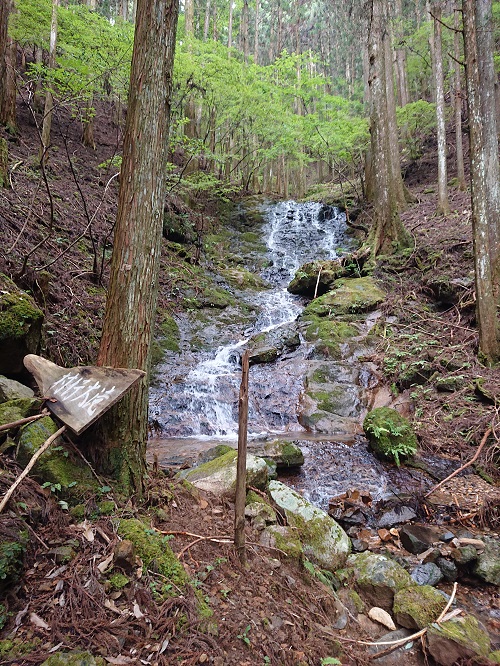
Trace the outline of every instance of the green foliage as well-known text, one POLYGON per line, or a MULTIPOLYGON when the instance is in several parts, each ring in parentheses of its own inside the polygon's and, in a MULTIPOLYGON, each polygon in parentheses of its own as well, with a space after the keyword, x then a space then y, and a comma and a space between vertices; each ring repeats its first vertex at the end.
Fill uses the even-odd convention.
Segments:
POLYGON ((403 156, 406 155, 412 160, 418 159, 421 155, 424 141, 435 131, 437 122, 436 119, 436 105, 423 100, 419 100, 402 107, 398 107, 396 111, 397 115, 397 121, 402 149, 403 156))
POLYGON ((402 458, 412 457, 417 452, 418 448, 416 436, 411 427, 409 422, 395 410, 387 407, 382 407, 370 411, 364 420, 363 428, 373 450, 382 457, 394 460, 398 467, 402 458))

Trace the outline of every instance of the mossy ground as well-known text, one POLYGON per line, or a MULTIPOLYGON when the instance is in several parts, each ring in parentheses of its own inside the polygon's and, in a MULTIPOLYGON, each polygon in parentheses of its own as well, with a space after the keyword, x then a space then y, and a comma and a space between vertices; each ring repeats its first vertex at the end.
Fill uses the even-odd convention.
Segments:
POLYGON ((393 460, 399 465, 402 459, 413 456, 418 450, 417 438, 408 420, 393 409, 386 407, 382 407, 370 411, 364 420, 363 427, 371 446, 376 453, 382 457, 393 460))

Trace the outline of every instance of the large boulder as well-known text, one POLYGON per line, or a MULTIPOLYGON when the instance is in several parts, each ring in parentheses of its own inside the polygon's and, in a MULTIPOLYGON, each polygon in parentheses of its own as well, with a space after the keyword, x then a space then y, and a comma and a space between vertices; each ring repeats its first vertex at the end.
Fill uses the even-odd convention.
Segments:
POLYGON ((392 611, 395 593, 415 584, 408 573, 396 562, 382 555, 367 552, 351 555, 347 561, 347 566, 353 569, 355 584, 361 596, 368 604, 382 608, 388 612, 392 611))
POLYGON ((402 459, 414 456, 418 449, 417 438, 408 420, 394 409, 387 407, 380 407, 369 412, 364 421, 363 427, 371 448, 378 456, 395 461, 398 467, 402 459))
POLYGON ((398 624, 409 629, 421 629, 436 621, 446 605, 446 597, 433 587, 428 585, 422 586, 414 586, 397 591, 394 596, 393 608, 394 616, 398 624))
POLYGON ((37 354, 40 346, 43 314, 31 296, 19 289, 8 277, 0 272, 0 373, 7 376, 18 375, 24 373, 23 357, 31 353, 37 354))
POLYGON ((481 537, 485 544, 485 548, 483 552, 478 555, 477 562, 474 567, 474 573, 488 583, 498 586, 500 586, 500 540, 485 536, 481 537))
POLYGON ((336 315, 347 315, 372 311, 385 300, 386 295, 384 291, 378 287, 374 279, 369 277, 361 278, 347 278, 336 280, 331 291, 313 300, 304 310, 304 316, 313 315, 321 317, 336 315))
POLYGON ((335 281, 345 275, 345 269, 340 260, 317 260, 302 265, 296 272, 294 277, 286 289, 291 293, 313 296, 316 292, 321 295, 333 288, 335 281))
POLYGON ((298 445, 293 441, 282 439, 275 439, 277 440, 263 442, 255 441, 248 443, 248 452, 255 456, 270 460, 274 462, 279 470, 284 469, 299 467, 304 464, 304 456, 302 451, 298 445))
MULTIPOLYGON (((232 450, 219 457, 191 469, 180 472, 179 476, 201 490, 207 491, 219 496, 235 496, 236 486, 237 451, 232 450)), ((262 489, 266 488, 268 477, 268 467, 265 461, 250 454, 247 454, 246 468, 247 466, 246 485, 262 489)))
POLYGON ((300 344, 300 338, 295 326, 292 324, 285 324, 269 331, 260 333, 252 337, 249 342, 249 360, 250 364, 267 363, 275 361, 280 355, 287 351, 291 351, 297 348, 300 344))
POLYGON ((296 529, 305 555, 312 561, 327 570, 334 571, 343 566, 350 551, 350 539, 341 527, 325 512, 314 506, 299 494, 278 481, 271 481, 269 485, 269 493, 276 506, 285 514, 288 525, 296 529))

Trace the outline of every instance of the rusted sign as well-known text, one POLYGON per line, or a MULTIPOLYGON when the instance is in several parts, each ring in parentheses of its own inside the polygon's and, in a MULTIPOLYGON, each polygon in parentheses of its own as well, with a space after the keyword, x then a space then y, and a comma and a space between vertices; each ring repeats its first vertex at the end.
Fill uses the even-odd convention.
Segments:
POLYGON ((86 366, 85 367, 63 368, 39 356, 30 354, 24 357, 24 365, 33 375, 43 396, 47 401, 47 406, 55 416, 77 434, 81 433, 122 397, 129 389, 145 375, 144 370, 86 366))

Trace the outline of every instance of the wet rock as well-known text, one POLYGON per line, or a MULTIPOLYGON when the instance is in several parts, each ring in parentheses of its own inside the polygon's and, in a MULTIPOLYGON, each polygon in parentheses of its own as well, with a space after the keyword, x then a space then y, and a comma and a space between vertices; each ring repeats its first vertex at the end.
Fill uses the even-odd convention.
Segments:
POLYGON ((24 372, 23 360, 26 355, 32 353, 37 354, 40 346, 43 317, 42 311, 37 307, 33 298, 21 290, 8 278, 0 272, 0 374, 9 376, 18 375, 24 372))
POLYGON ((276 505, 284 512, 289 526, 296 529, 305 554, 309 559, 328 571, 334 571, 343 565, 350 551, 350 539, 344 531, 330 516, 320 509, 312 505, 299 494, 278 481, 271 481, 269 485, 269 493, 276 505))
POLYGON ((275 462, 278 470, 280 470, 302 466, 304 463, 304 456, 302 451, 298 445, 293 441, 282 439, 279 439, 268 442, 253 441, 248 443, 248 452, 255 456, 264 458, 275 462))
POLYGON ((440 569, 446 581, 453 582, 457 580, 458 576, 458 569, 455 563, 443 557, 436 558, 436 564, 440 569))
POLYGON ((408 522, 416 518, 416 513, 412 508, 404 505, 400 505, 386 511, 384 511, 378 520, 378 526, 382 528, 387 528, 408 522))
POLYGON ((409 574, 396 562, 382 555, 366 552, 350 556, 347 561, 347 566, 354 570, 355 585, 363 599, 371 605, 380 607, 388 611, 392 610, 395 593, 414 584, 409 574))
POLYGON ((306 341, 315 343, 315 353, 327 358, 338 360, 342 359, 344 349, 349 341, 353 338, 359 335, 359 330, 353 325, 349 323, 311 314, 304 310, 300 319, 303 325, 303 334, 306 341))
POLYGON ((34 393, 32 389, 14 380, 1 376, 0 377, 0 403, 2 403, 13 400, 24 399, 30 399, 34 397, 34 393))
POLYGON ((411 525, 406 525, 399 531, 399 537, 404 548, 411 553, 416 554, 422 553, 429 549, 433 544, 439 541, 439 531, 435 528, 429 526, 418 524, 413 524, 411 525))
POLYGON ((300 338, 298 333, 294 324, 286 324, 266 332, 260 333, 252 337, 249 342, 249 358, 250 364, 268 363, 274 361, 282 354, 286 351, 290 351, 296 349, 300 344, 300 338))
POLYGON ((444 577, 440 568, 435 563, 430 562, 416 566, 411 573, 412 579, 420 586, 436 586, 444 577))
POLYGON ((431 655, 440 666, 452 666, 461 660, 485 658, 490 651, 490 639, 487 633, 480 627, 477 619, 469 614, 465 616, 453 618, 439 625, 433 624, 428 627, 427 636, 428 647, 431 655))
POLYGON ((483 539, 485 546, 483 553, 479 554, 477 563, 474 567, 474 574, 488 583, 498 586, 500 586, 500 542, 499 540, 484 536, 483 539))
POLYGON ((313 300, 304 310, 305 315, 313 315, 321 317, 339 315, 367 312, 375 309, 385 299, 386 295, 377 285, 374 279, 370 277, 362 278, 348 278, 336 280, 331 291, 313 300))
POLYGON ((394 460, 398 466, 402 459, 413 456, 418 450, 417 438, 408 420, 395 410, 388 407, 383 407, 375 409, 368 413, 363 423, 363 427, 371 447, 378 456, 394 460))
POLYGON ((430 585, 419 585, 410 587, 395 593, 393 606, 394 616, 398 624, 409 629, 420 629, 436 621, 446 605, 446 599, 440 592, 430 585))
MULTIPOLYGON (((179 472, 177 476, 186 480, 199 489, 214 493, 219 496, 226 495, 233 496, 235 492, 236 480, 236 465, 237 451, 233 450, 226 454, 192 469, 179 472)), ((247 485, 262 489, 266 487, 268 478, 267 465, 263 459, 247 454, 247 472, 246 481, 247 485)))
POLYGON ((322 295, 333 287, 336 280, 346 274, 346 270, 343 266, 340 260, 327 260, 323 261, 315 261, 304 264, 297 270, 293 279, 286 289, 291 293, 313 296, 316 291, 318 295, 322 295))

